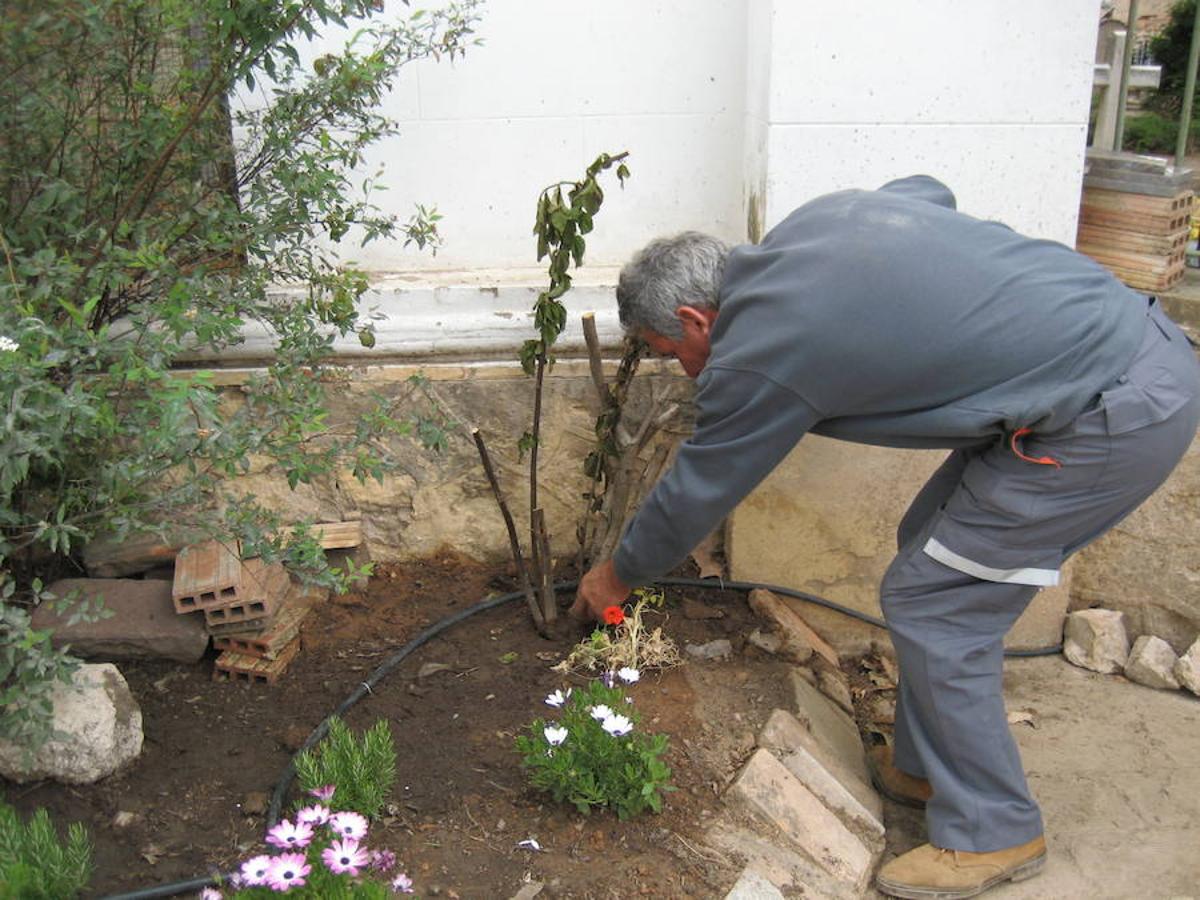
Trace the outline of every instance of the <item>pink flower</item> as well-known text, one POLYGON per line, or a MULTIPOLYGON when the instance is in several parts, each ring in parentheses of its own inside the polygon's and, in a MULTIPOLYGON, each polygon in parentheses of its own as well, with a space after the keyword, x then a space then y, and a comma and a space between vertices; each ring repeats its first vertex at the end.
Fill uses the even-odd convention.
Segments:
POLYGON ((305 885, 305 877, 310 873, 311 867, 307 864, 304 853, 284 853, 272 859, 266 875, 267 884, 274 890, 282 892, 287 891, 294 887, 299 887, 305 885))
POLYGON ((382 872, 386 872, 393 868, 397 863, 397 859, 394 851, 386 850, 377 850, 372 852, 370 864, 372 868, 382 872))
POLYGON ((313 837, 313 826, 302 821, 295 824, 288 820, 283 820, 268 832, 266 842, 284 849, 306 847, 313 837))
POLYGON ((332 799, 336 789, 334 785, 330 784, 309 790, 310 795, 311 795, 323 803, 328 804, 332 799))
POLYGON ((391 885, 394 892, 399 893, 413 893, 413 881, 404 873, 400 873, 393 878, 391 885))
POLYGON ((316 804, 300 809, 296 814, 297 822, 312 825, 321 825, 328 821, 331 813, 329 808, 320 804, 316 804))
POLYGON ((205 887, 200 893, 199 900, 223 900, 223 896, 219 890, 211 887, 205 887))
POLYGON ((266 884, 267 872, 272 861, 272 857, 265 855, 259 855, 243 863, 240 868, 240 875, 244 884, 248 886, 260 886, 266 884))
POLYGON ((366 836, 368 828, 367 820, 361 815, 354 812, 345 811, 333 814, 328 822, 329 828, 342 837, 352 839, 357 841, 362 839, 366 836))
POLYGON ((322 853, 322 858, 328 869, 336 874, 348 874, 352 876, 358 876, 360 868, 367 866, 370 860, 370 855, 366 849, 360 847, 357 841, 350 839, 334 840, 322 853))

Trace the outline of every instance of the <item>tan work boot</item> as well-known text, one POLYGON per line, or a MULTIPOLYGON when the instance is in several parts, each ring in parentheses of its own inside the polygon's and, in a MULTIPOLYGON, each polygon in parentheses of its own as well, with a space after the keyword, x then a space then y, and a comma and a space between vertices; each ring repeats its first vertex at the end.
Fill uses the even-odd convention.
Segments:
POLYGON ((914 900, 958 900, 975 896, 1000 883, 1030 878, 1040 871, 1046 860, 1046 845, 1043 837, 1039 836, 1026 844, 994 852, 980 853, 942 849, 926 844, 896 858, 881 868, 876 880, 877 888, 886 895, 914 900))
POLYGON ((867 753, 867 763, 872 783, 883 796, 897 803, 914 808, 924 808, 928 800, 932 795, 932 788, 928 781, 908 774, 896 768, 893 763, 893 751, 891 746, 881 744, 871 748, 867 753))

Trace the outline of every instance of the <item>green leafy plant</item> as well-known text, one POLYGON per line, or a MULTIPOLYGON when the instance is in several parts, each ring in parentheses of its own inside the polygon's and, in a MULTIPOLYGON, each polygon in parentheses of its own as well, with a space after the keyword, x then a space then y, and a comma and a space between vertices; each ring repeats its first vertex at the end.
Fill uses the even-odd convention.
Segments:
MULTIPOLYGON (((667 736, 636 731, 640 717, 622 688, 596 679, 581 689, 565 693, 558 690, 545 699, 548 705, 562 708, 562 717, 556 724, 538 717, 515 742, 531 784, 560 802, 568 802, 585 814, 595 807, 609 807, 623 821, 646 810, 661 811, 663 794, 674 789, 669 783, 671 771, 663 758, 669 747, 667 736)), ((624 669, 622 675, 636 680, 638 672, 624 669)))
POLYGON ((77 822, 69 826, 65 843, 61 842, 48 813, 43 809, 37 810, 27 823, 23 823, 14 808, 0 802, 0 899, 5 900, 64 900, 78 896, 89 882, 92 871, 90 838, 85 827, 77 822))
POLYGON ((529 455, 529 563, 527 567, 507 506, 500 493, 482 436, 475 432, 475 439, 508 527, 511 549, 535 626, 544 634, 557 618, 557 606, 553 584, 550 542, 539 500, 539 480, 538 469, 545 373, 554 363, 552 348, 566 326, 566 309, 561 299, 571 288, 570 268, 582 265, 586 249, 585 235, 589 234, 605 197, 598 176, 615 165, 618 181, 622 186, 630 174, 624 162, 629 152, 615 154, 601 153, 586 170, 581 181, 562 181, 544 188, 538 198, 534 230, 537 241, 537 260, 548 258, 549 287, 539 293, 532 311, 537 337, 524 342, 517 356, 524 371, 535 378, 531 429, 523 434, 517 442, 519 453, 529 455))
POLYGON ((311 792, 327 785, 336 785, 335 799, 339 809, 357 812, 369 818, 378 814, 396 780, 396 755, 394 741, 387 721, 382 719, 357 739, 339 717, 331 717, 327 736, 314 747, 298 755, 295 765, 299 784, 306 791, 311 792))
MULTIPOLYGON (((330 407, 326 397, 337 371, 324 365, 336 337, 357 334, 365 345, 374 341, 371 322, 357 311, 368 277, 339 254, 339 247, 395 235, 422 247, 437 247, 439 218, 434 206, 420 206, 406 224, 373 205, 376 176, 361 178, 367 148, 396 129, 377 109, 384 94, 412 61, 459 56, 471 42, 479 0, 464 0, 401 16, 372 0, 10 0, 0 18, 0 388, 0 567, 19 587, 5 599, 4 644, 20 647, 27 664, 51 678, 63 671, 12 609, 34 606, 33 580, 78 570, 78 558, 89 541, 152 534, 173 545, 209 537, 241 540, 244 555, 283 560, 308 581, 341 590, 363 573, 329 568, 314 538, 302 529, 285 539, 277 513, 230 489, 230 480, 254 469, 276 472, 293 487, 329 476, 381 479, 423 440, 436 445, 440 431, 416 392, 392 402, 377 397, 365 416, 330 407), (242 340, 246 328, 264 330, 273 343, 265 369, 239 390, 222 387, 210 374, 182 368, 188 360, 215 354, 242 340), (306 40, 344 26, 346 44, 306 64, 300 54, 306 40)), ((21 732, 6 708, 0 715, 0 737, 21 732)), ((36 717, 43 706, 36 700, 20 707, 36 717)))

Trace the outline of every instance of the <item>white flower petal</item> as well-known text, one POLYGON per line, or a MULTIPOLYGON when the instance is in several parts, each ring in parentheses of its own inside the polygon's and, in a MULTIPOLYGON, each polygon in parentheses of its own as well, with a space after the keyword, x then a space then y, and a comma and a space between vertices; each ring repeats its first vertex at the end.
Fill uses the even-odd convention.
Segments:
POLYGON ((628 667, 623 667, 617 671, 617 675, 624 681, 629 684, 636 683, 640 678, 640 673, 636 668, 628 667))
POLYGON ((546 726, 544 729, 544 736, 549 744, 556 746, 564 742, 568 735, 568 730, 564 727, 546 726))
POLYGON ((613 715, 613 711, 606 705, 597 705, 590 708, 590 713, 593 718, 600 720, 602 720, 613 715))
POLYGON ((628 718, 622 715, 614 714, 604 719, 602 723, 602 728, 607 732, 615 736, 621 736, 629 733, 632 729, 632 723, 628 718))

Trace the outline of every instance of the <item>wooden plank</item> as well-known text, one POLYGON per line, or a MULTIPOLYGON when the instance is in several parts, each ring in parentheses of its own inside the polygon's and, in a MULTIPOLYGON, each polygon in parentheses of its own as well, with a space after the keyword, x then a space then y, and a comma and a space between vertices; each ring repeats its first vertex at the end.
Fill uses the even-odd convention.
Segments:
MULTIPOLYGON (((321 545, 323 549, 343 549, 357 547, 362 543, 362 531, 361 520, 350 520, 349 521, 318 523, 309 526, 309 530, 321 545)), ((290 536, 297 530, 292 526, 283 526, 278 532, 283 536, 290 536)))

